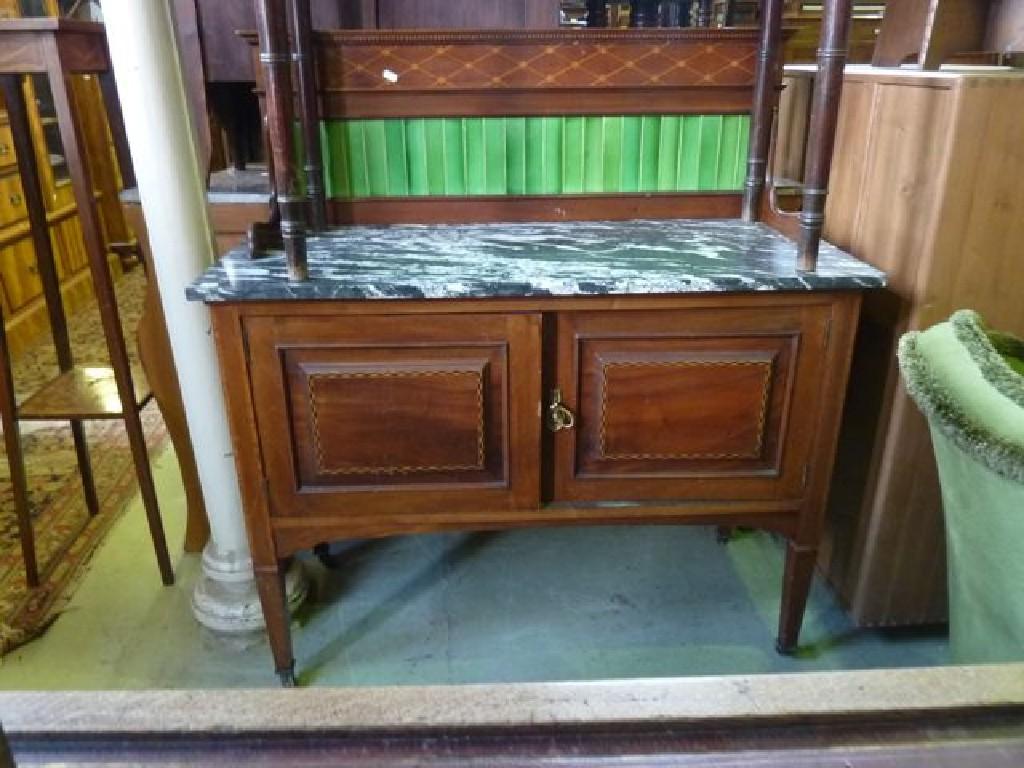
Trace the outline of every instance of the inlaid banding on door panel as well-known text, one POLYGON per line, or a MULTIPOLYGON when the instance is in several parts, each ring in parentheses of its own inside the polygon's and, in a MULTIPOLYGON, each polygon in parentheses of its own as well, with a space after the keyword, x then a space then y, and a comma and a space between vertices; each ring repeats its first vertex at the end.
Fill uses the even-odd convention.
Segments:
POLYGON ((508 352, 504 344, 487 342, 475 344, 390 344, 370 340, 333 345, 283 349, 281 361, 287 385, 291 460, 295 488, 300 492, 318 493, 333 489, 379 489, 402 486, 439 487, 454 484, 494 486, 507 482, 507 410, 508 352))
POLYGON ((484 470, 486 465, 484 382, 485 366, 469 370, 414 369, 373 371, 363 370, 311 374, 308 379, 311 428, 317 462, 317 473, 324 475, 391 475, 484 470), (334 414, 351 414, 340 428, 336 415, 329 436, 325 437, 320 415, 324 411, 334 414), (418 419, 430 433, 403 429, 411 419, 418 419), (456 423, 446 416, 450 412, 474 415, 469 421, 456 423), (373 439, 387 435, 387 440, 373 439))
POLYGON ((245 328, 250 340, 253 391, 262 451, 268 474, 268 494, 275 518, 305 517, 347 519, 437 514, 437 509, 471 513, 485 509, 534 507, 538 504, 540 480, 528 453, 540 443, 540 422, 536 411, 540 398, 540 317, 534 313, 487 313, 347 315, 345 310, 325 314, 311 310, 309 315, 283 317, 274 315, 247 318, 245 328))
POLYGON ((732 317, 699 310, 657 315, 653 313, 575 313, 562 344, 563 355, 572 354, 576 383, 561 381, 569 406, 578 415, 572 454, 562 459, 571 462, 573 477, 557 491, 559 498, 589 498, 612 486, 623 499, 674 498, 777 497, 800 485, 799 454, 785 451, 802 337, 802 317, 753 309, 732 317), (764 319, 775 325, 766 332, 752 327, 764 319))
POLYGON ((689 359, 669 361, 619 361, 602 363, 599 456, 605 460, 705 460, 758 459, 762 457, 772 375, 772 360, 689 359), (628 412, 614 408, 617 387, 627 393, 636 391, 639 387, 655 388, 644 407, 628 412), (709 384, 731 404, 732 415, 718 414, 711 420, 698 393, 707 391, 709 384), (684 450, 673 449, 679 435, 685 435, 688 448, 684 450), (660 408, 659 398, 662 402, 683 403, 683 408, 660 408))

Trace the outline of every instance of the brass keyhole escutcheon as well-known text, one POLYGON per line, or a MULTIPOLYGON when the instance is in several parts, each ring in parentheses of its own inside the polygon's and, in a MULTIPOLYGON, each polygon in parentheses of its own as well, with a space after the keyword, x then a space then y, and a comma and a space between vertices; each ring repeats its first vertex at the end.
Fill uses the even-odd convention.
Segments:
POLYGON ((574 416, 572 412, 562 403, 562 397, 561 390, 556 388, 552 390, 547 416, 547 427, 553 432, 557 432, 573 428, 575 423, 574 416))

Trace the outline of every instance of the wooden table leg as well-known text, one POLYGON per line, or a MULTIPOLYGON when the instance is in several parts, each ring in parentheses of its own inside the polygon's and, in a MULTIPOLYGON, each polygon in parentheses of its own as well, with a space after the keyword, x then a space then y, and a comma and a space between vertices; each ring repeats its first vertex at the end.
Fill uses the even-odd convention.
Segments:
MULTIPOLYGON (((178 377, 159 294, 155 270, 148 269, 144 309, 136 332, 140 360, 162 415, 176 454, 186 498, 186 525, 184 539, 184 552, 201 553, 209 539, 210 532, 208 519, 190 434, 178 381, 178 377)), ((141 211, 137 217, 132 210, 129 219, 147 263, 151 263, 148 239, 141 211)))
POLYGON ((290 613, 288 608, 285 584, 286 564, 280 560, 270 566, 257 566, 254 570, 269 639, 277 673, 283 687, 295 687, 295 665, 292 647, 290 628, 290 613))
POLYGON ((35 550, 35 543, 27 491, 27 485, 23 454, 17 418, 17 408, 14 391, 14 385, 3 319, 0 314, 0 421, 3 429, 6 452, 10 471, 14 500, 27 583, 30 588, 37 587, 40 582, 35 550))
POLYGON ((779 653, 788 654, 793 653, 797 648, 800 630, 811 585, 817 552, 817 548, 800 547, 795 542, 789 541, 787 548, 777 642, 776 647, 779 653))
POLYGON ((173 584, 174 576, 158 504, 142 423, 136 403, 129 359, 120 320, 99 219, 93 196, 93 184, 83 150, 82 133, 57 45, 54 41, 49 48, 48 73, 54 104, 88 256, 93 285, 122 408, 123 417, 162 581, 166 585, 173 584))
POLYGON ((150 271, 147 284, 145 305, 138 329, 139 354, 148 381, 156 399, 175 450, 186 498, 186 523, 184 551, 191 553, 201 552, 209 539, 209 525, 187 422, 165 322, 156 285, 156 276, 150 271))

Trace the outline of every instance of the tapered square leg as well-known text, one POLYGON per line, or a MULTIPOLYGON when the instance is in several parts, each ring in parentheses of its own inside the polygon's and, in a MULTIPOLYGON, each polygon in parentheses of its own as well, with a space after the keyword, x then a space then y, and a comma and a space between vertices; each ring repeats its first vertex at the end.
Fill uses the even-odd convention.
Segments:
POLYGON ((789 654, 796 650, 816 560, 817 549, 800 547, 790 540, 787 549, 777 642, 776 646, 778 653, 789 654))
POLYGON ((290 628, 290 616, 287 601, 284 577, 286 569, 281 561, 272 566, 256 567, 255 572, 257 585, 276 671, 284 687, 293 687, 295 683, 295 665, 292 647, 290 628))
MULTIPOLYGON (((0 340, 3 359, 0 364, 3 370, 0 374, 0 398, 3 402, 0 406, 5 445, 10 474, 27 586, 33 588, 39 586, 40 580, 35 547, 35 540, 30 511, 24 460, 13 395, 13 383, 11 379, 5 344, 0 340)), ((2 318, 0 318, 0 339, 2 338, 2 318)))
POLYGON ((136 401, 131 369, 106 254, 103 232, 94 200, 92 179, 83 149, 82 130, 68 84, 68 77, 57 60, 48 71, 49 81, 76 202, 98 307, 123 413, 123 418, 146 516, 162 581, 166 585, 174 584, 174 575, 162 522, 143 429, 136 401))
POLYGON ((14 501, 27 584, 31 588, 39 586, 39 575, 36 557, 34 534, 27 491, 27 482, 19 428, 17 418, 17 407, 3 316, 0 312, 0 422, 2 426, 7 459, 9 465, 14 501))

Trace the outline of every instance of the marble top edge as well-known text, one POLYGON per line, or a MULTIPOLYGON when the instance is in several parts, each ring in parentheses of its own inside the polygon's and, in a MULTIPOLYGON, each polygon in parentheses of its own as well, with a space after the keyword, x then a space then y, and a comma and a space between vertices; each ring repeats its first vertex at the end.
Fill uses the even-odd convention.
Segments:
POLYGON ((242 246, 230 252, 187 288, 188 299, 209 302, 299 300, 453 299, 648 295, 734 292, 863 290, 884 286, 884 274, 823 241, 815 272, 798 271, 795 244, 767 225, 727 219, 687 220, 495 223, 464 225, 404 225, 348 227, 308 238, 309 280, 300 283, 288 282, 285 258, 280 252, 252 260, 242 246))

